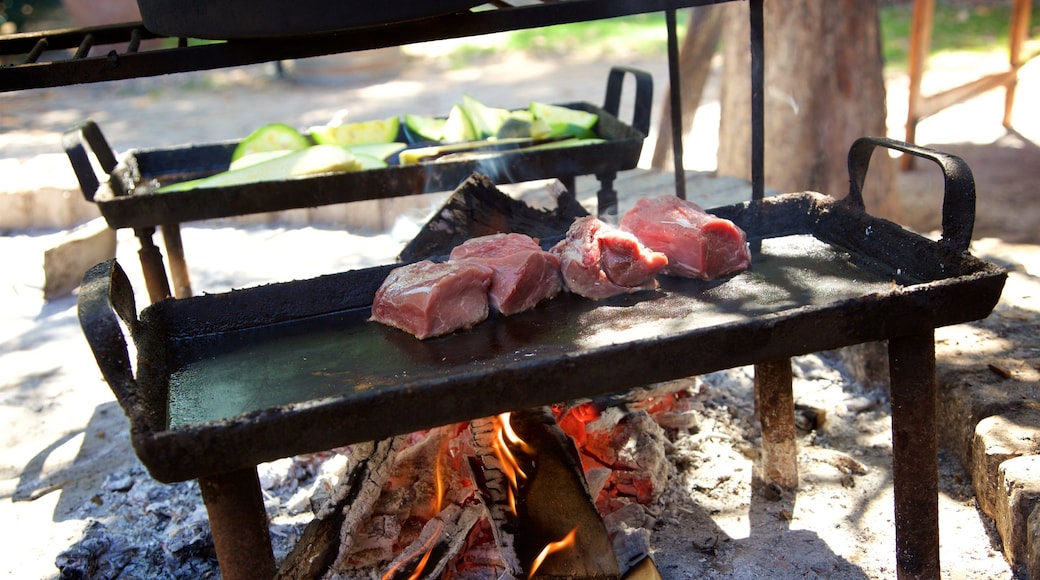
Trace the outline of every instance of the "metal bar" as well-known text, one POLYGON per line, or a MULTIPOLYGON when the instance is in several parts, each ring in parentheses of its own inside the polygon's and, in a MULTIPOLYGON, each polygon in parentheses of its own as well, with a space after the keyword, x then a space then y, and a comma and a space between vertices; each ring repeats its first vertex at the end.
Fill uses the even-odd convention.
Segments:
POLYGON ((616 172, 604 172, 606 173, 595 174, 601 185, 597 195, 597 217, 602 220, 614 225, 618 225, 618 193, 614 188, 614 181, 616 178, 616 172))
POLYGON ((85 58, 89 55, 90 50, 95 43, 93 35, 88 33, 83 38, 81 42, 73 56, 73 60, 77 60, 85 58))
POLYGON ((938 473, 936 418, 936 392, 934 335, 933 331, 916 335, 890 338, 888 347, 890 368, 892 413, 893 485, 894 490, 897 576, 900 580, 923 578, 939 578, 938 473))
POLYGON ((765 141, 764 132, 764 27, 763 0, 751 0, 749 4, 750 12, 751 74, 751 164, 752 200, 762 200, 764 196, 764 145, 765 141))
POLYGON ((263 502, 257 473, 255 467, 218 475, 199 478, 199 486, 208 514, 214 543, 222 577, 226 580, 252 580, 273 577, 276 569, 270 537, 269 524, 263 502))
MULTIPOLYGON (((376 27, 319 35, 257 40, 240 40, 102 56, 0 68, 0 92, 70 85, 222 68, 393 46, 404 44, 609 18, 721 3, 732 0, 648 0, 644 2, 625 0, 568 0, 556 2, 461 13, 414 21, 404 21, 376 27)), ((132 29, 140 24, 89 28, 94 44, 114 44, 128 41, 132 29)), ((24 34, 9 40, 0 37, 0 54, 19 54, 30 51, 36 40, 36 35, 24 34)), ((73 48, 79 44, 76 30, 68 30, 55 37, 50 37, 53 49, 69 42, 73 48)), ((148 33, 141 35, 143 39, 158 37, 148 33)))
POLYGON ((27 55, 24 62, 25 64, 34 63, 39 59, 48 46, 48 40, 45 38, 40 38, 32 49, 27 55))
POLYGON ((681 81, 679 67, 679 53, 676 26, 676 16, 674 10, 666 10, 666 17, 668 65, 669 75, 669 97, 674 174, 675 178, 676 196, 682 199, 686 199, 686 185, 683 161, 683 128, 681 90, 681 81))
POLYGON ((123 23, 107 25, 76 28, 55 29, 42 31, 19 33, 8 35, 0 35, 0 55, 15 55, 29 51, 40 39, 47 39, 50 49, 55 50, 76 49, 82 42, 84 35, 93 35, 96 44, 117 44, 129 42, 136 31, 143 39, 156 38, 160 36, 146 30, 141 23, 123 23))
POLYGON ((761 424, 762 440, 762 474, 764 479, 786 489, 795 489, 798 485, 797 450, 797 437, 794 413, 793 377, 790 359, 782 359, 755 364, 754 378, 756 413, 761 424))

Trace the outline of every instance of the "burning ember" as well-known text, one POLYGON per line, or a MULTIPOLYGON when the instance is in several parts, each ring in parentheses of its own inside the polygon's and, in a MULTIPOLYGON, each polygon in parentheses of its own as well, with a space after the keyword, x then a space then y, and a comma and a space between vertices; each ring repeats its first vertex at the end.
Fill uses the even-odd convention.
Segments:
POLYGON ((648 556, 648 534, 617 525, 609 530, 603 517, 627 508, 642 511, 658 497, 668 473, 660 431, 649 410, 667 418, 669 412, 679 412, 688 395, 677 393, 652 398, 626 408, 591 401, 568 407, 526 410, 420 432, 348 449, 346 463, 325 507, 321 508, 281 567, 284 576, 340 578, 377 577, 386 580, 429 578, 620 578, 629 567, 648 556))

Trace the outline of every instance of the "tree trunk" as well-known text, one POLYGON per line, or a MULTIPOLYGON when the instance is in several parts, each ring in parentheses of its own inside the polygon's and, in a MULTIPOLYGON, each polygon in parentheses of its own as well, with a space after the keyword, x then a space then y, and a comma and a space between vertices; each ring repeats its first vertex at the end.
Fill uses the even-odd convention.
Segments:
MULTIPOLYGON (((765 186, 785 192, 812 190, 843 198, 848 191, 847 152, 854 140, 860 136, 886 136, 886 109, 879 27, 878 0, 764 0, 765 43, 765 186)), ((744 3, 728 4, 723 33, 724 54, 718 174, 750 178, 750 70, 748 6, 744 3)), ((894 180, 894 164, 885 150, 879 149, 873 158, 864 193, 867 209, 871 214, 898 222, 901 218, 901 208, 894 180)))
MULTIPOLYGON (((723 9, 719 4, 691 8, 688 27, 680 49, 678 66, 680 78, 680 88, 683 135, 689 134, 692 129, 695 115, 700 104, 711 67, 711 60, 717 49, 721 34, 723 9)), ((651 166, 656 169, 673 170, 674 165, 671 117, 671 87, 669 86, 662 98, 662 111, 651 166)))

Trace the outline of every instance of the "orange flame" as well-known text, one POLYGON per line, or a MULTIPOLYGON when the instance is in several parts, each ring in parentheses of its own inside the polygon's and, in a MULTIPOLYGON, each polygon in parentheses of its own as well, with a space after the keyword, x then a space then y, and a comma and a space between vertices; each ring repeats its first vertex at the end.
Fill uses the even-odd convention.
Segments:
POLYGON ((439 447, 439 451, 435 457, 434 462, 434 475, 435 497, 433 505, 433 513, 436 514, 440 513, 443 507, 443 502, 446 494, 444 476, 442 473, 441 458, 446 451, 448 437, 442 437, 439 447))
MULTIPOLYGON (((425 548, 425 552, 421 559, 417 564, 411 575, 409 576, 409 580, 418 580, 421 576, 431 556, 432 552, 437 540, 440 536, 444 526, 443 522, 436 520, 437 530, 431 534, 419 548, 420 549, 425 548)), ((405 559, 400 561, 386 571, 381 580, 389 580, 394 577, 401 568, 409 561, 405 559)))
POLYGON ((550 554, 572 547, 575 543, 577 527, 575 527, 563 538, 558 541, 548 543, 539 554, 532 563, 530 571, 528 575, 529 580, 533 577, 544 561, 550 554))
POLYGON ((508 441, 517 446, 525 453, 529 454, 533 454, 534 450, 528 443, 518 436, 511 426, 510 417, 511 419, 511 413, 507 412, 499 416, 502 423, 502 431, 508 441))
POLYGON ((517 435, 510 425, 510 412, 499 414, 494 420, 495 430, 492 445, 494 453, 500 464, 501 468, 509 483, 509 487, 507 490, 509 506, 512 513, 516 515, 516 500, 515 493, 518 489, 519 482, 527 478, 516 457, 510 448, 510 443, 518 447, 526 453, 533 453, 534 449, 517 435))

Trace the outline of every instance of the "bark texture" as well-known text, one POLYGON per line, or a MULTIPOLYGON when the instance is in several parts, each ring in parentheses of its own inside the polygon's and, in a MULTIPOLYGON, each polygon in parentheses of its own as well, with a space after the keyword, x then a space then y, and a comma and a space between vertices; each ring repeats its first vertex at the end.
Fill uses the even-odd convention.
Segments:
MULTIPOLYGON (((879 8, 877 0, 764 0, 765 43, 765 186, 785 192, 814 190, 841 198, 848 192, 847 152, 855 138, 886 135, 886 110, 878 15, 879 8)), ((748 5, 744 3, 727 4, 723 34, 724 57, 718 173, 750 179, 750 67, 748 5)), ((873 215, 900 222, 901 209, 894 179, 894 164, 885 150, 878 150, 873 157, 864 193, 867 209, 873 215)))

